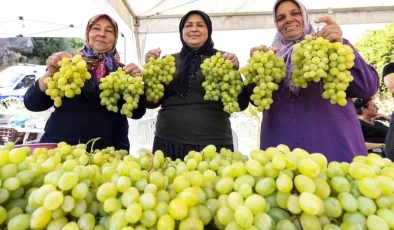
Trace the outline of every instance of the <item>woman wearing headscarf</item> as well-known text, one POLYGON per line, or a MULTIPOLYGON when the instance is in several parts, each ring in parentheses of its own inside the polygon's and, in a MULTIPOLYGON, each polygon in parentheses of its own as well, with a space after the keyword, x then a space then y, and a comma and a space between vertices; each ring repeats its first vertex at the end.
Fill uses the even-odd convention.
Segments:
MULTIPOLYGON (((329 161, 351 161, 354 156, 367 153, 358 119, 351 98, 370 98, 378 91, 379 80, 376 70, 367 64, 354 48, 349 41, 343 38, 341 28, 328 16, 318 19, 314 22, 327 24, 316 35, 334 42, 340 42, 352 46, 355 56, 354 65, 350 70, 354 80, 346 90, 347 102, 346 106, 333 105, 321 96, 324 90, 322 82, 311 82, 306 89, 296 87, 291 77, 294 66, 291 60, 293 52, 293 46, 303 40, 307 34, 316 34, 311 24, 306 9, 299 0, 278 0, 273 7, 273 14, 277 33, 271 48, 277 51, 276 55, 284 58, 287 69, 285 80, 279 84, 279 89, 273 93, 273 103, 270 109, 263 112, 263 119, 261 131, 261 150, 280 144, 286 144, 291 149, 299 147, 311 153, 319 152, 325 155, 329 161)), ((268 50, 266 46, 262 45, 251 49, 251 56, 255 50, 268 50)), ((249 86, 248 92, 252 90, 254 86, 249 86)))
MULTIPOLYGON (((212 26, 210 18, 206 13, 196 10, 192 10, 182 17, 179 27, 180 38, 183 46, 180 53, 173 54, 176 64, 176 71, 172 82, 165 87, 165 94, 161 101, 155 104, 151 103, 146 104, 148 108, 156 108, 161 105, 157 119, 153 151, 162 150, 166 156, 170 157, 174 160, 178 158, 183 159, 186 154, 191 150, 200 151, 209 144, 215 145, 218 151, 222 148, 233 149, 231 125, 228 113, 224 112, 222 101, 206 101, 203 99, 205 91, 201 84, 206 80, 200 69, 200 65, 203 60, 213 55, 217 52, 211 37, 212 33, 212 26)), ((246 92, 242 92, 238 97, 239 106, 242 111, 248 107, 248 101, 246 92)), ((233 54, 227 52, 223 54, 223 58, 231 61, 237 69, 239 66, 238 58, 233 54)), ((156 58, 160 56, 161 50, 159 49, 149 50, 145 57, 147 62, 151 56, 156 58)))
MULTIPOLYGON (((54 110, 51 114, 45 126, 45 132, 40 141, 42 143, 57 143, 63 141, 72 144, 85 143, 94 138, 101 137, 94 145, 95 149, 100 149, 112 146, 118 149, 122 149, 129 150, 130 146, 128 138, 128 122, 126 116, 108 111, 105 106, 100 105, 99 88, 100 79, 121 67, 128 73, 133 76, 141 75, 141 71, 135 64, 131 63, 125 66, 119 61, 119 55, 116 49, 116 44, 118 36, 118 27, 116 22, 109 16, 105 14, 101 14, 95 16, 89 20, 86 28, 85 47, 79 52, 86 61, 88 70, 93 77, 86 81, 81 91, 81 95, 70 98, 63 97, 62 101, 62 105, 54 110)), ((53 106, 53 102, 50 97, 45 94, 47 86, 44 82, 45 77, 52 77, 55 73, 59 71, 58 61, 65 57, 72 58, 72 55, 67 52, 59 52, 53 54, 46 60, 47 70, 45 74, 33 85, 27 91, 24 98, 25 107, 31 111, 44 111, 53 106)), ((133 119, 139 119, 145 114, 146 108, 144 104, 144 100, 140 99, 139 107, 133 111, 133 119)), ((122 98, 118 103, 122 104, 122 98)))

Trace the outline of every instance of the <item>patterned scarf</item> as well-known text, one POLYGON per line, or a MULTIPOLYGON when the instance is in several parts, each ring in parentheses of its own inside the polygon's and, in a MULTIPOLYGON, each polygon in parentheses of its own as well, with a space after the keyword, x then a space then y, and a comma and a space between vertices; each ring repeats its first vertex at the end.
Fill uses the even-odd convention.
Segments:
POLYGON ((315 30, 312 26, 306 9, 304 5, 298 0, 292 0, 290 1, 297 3, 301 11, 303 18, 303 31, 302 35, 299 39, 291 41, 285 39, 285 38, 279 30, 277 25, 275 8, 281 3, 285 0, 277 0, 273 8, 273 14, 275 26, 277 28, 277 32, 271 47, 277 51, 275 55, 283 57, 286 64, 286 76, 284 80, 285 86, 289 88, 292 93, 298 95, 301 88, 294 86, 294 82, 291 77, 295 66, 291 59, 293 52, 293 45, 303 40, 307 34, 313 34, 315 30))
POLYGON ((180 57, 182 61, 179 72, 178 77, 177 94, 183 98, 187 98, 190 94, 190 80, 196 73, 199 68, 202 61, 201 57, 206 56, 208 57, 213 55, 218 51, 214 48, 214 44, 211 37, 212 31, 212 25, 211 21, 209 17, 206 13, 197 10, 193 10, 184 15, 181 20, 179 26, 180 38, 183 46, 180 53, 180 57), (184 26, 188 17, 193 14, 197 14, 201 16, 204 20, 206 24, 208 31, 208 37, 204 44, 197 50, 193 50, 190 46, 187 45, 183 38, 182 34, 184 26))
POLYGON ((107 76, 111 72, 116 71, 118 67, 122 67, 124 65, 120 61, 119 55, 116 49, 116 45, 118 36, 118 25, 109 15, 105 14, 100 14, 91 18, 88 23, 86 28, 85 37, 85 45, 83 49, 79 52, 87 62, 88 69, 91 71, 92 75, 95 79, 99 81, 103 77, 107 76), (95 51, 90 47, 89 42, 89 33, 91 28, 98 20, 103 18, 108 19, 114 28, 115 40, 113 47, 109 52, 105 53, 99 53, 95 51))

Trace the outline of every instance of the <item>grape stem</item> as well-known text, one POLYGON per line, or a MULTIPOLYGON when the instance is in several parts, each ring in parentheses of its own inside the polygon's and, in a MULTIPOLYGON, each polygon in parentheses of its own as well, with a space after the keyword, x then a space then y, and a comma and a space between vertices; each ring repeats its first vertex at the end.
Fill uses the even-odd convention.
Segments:
POLYGON ((92 155, 94 148, 93 150, 95 142, 101 139, 101 137, 97 137, 99 138, 95 138, 90 141, 94 140, 93 141, 91 146, 91 150, 90 152, 92 155))

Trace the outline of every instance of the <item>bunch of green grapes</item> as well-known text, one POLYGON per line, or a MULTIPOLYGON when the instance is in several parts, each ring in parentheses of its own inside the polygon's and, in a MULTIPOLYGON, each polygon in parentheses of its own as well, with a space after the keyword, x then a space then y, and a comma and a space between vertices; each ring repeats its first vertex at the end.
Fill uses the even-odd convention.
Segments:
POLYGON ((272 95, 273 91, 278 90, 278 84, 286 75, 286 70, 284 60, 282 57, 275 56, 275 53, 272 49, 266 52, 262 51, 255 51, 250 59, 248 59, 248 64, 240 69, 240 71, 246 78, 243 84, 247 85, 252 83, 256 85, 253 90, 253 94, 251 95, 251 99, 257 107, 258 111, 268 110, 273 102, 272 95))
POLYGON ((170 229, 319 229, 327 230, 354 229, 388 230, 394 228, 394 163, 390 160, 374 154, 356 156, 351 162, 329 162, 323 153, 311 153, 299 148, 292 149, 282 144, 262 150, 252 150, 249 158, 239 152, 233 152, 223 148, 219 150, 213 145, 209 145, 200 151, 190 151, 185 158, 173 161, 158 150, 154 153, 143 153, 138 156, 128 155, 126 150, 117 150, 113 147, 87 152, 88 143, 73 146, 61 141, 54 149, 19 147, 12 142, 0 147, 0 228, 10 230, 43 229, 53 230, 62 229, 117 229, 130 230, 155 229, 159 230, 170 229), (89 160, 89 154, 93 154, 93 162, 89 160))
POLYGON ((353 68, 355 56, 352 49, 349 45, 345 45, 340 42, 332 43, 328 40, 318 36, 315 40, 311 35, 307 35, 304 40, 294 46, 294 53, 291 60, 296 64, 292 76, 295 86, 303 88, 307 88, 309 81, 320 82, 322 79, 324 83, 324 91, 322 95, 324 99, 330 99, 331 104, 338 104, 344 107, 347 103, 345 91, 349 85, 349 82, 353 81, 353 77, 348 69, 353 68))
POLYGON ((125 101, 120 112, 128 117, 132 117, 132 111, 138 107, 138 105, 140 98, 144 93, 144 87, 142 79, 142 77, 133 77, 126 75, 125 74, 125 79, 122 79, 122 82, 125 81, 124 89, 122 93, 123 94, 123 98, 125 101))
POLYGON ((87 70, 87 65, 86 61, 82 59, 82 56, 78 54, 73 57, 71 61, 67 56, 57 63, 60 67, 59 72, 55 73, 53 77, 47 77, 44 81, 48 88, 45 92, 54 102, 54 107, 60 107, 62 103, 62 99, 65 95, 68 98, 72 98, 76 95, 81 95, 81 89, 84 85, 85 80, 91 79, 91 74, 87 70))
POLYGON ((101 105, 106 106, 108 111, 118 112, 118 101, 122 96, 125 101, 121 108, 120 112, 128 117, 132 117, 132 111, 137 108, 140 97, 144 92, 144 86, 142 82, 142 77, 135 77, 131 76, 124 71, 120 66, 117 71, 111 73, 107 76, 100 79, 101 83, 100 82, 99 89, 103 91, 100 94, 101 102, 100 100, 101 105))
POLYGON ((205 59, 201 66, 200 66, 205 77, 205 80, 202 85, 206 92, 204 96, 204 100, 208 100, 217 101, 220 99, 222 102, 224 107, 224 111, 230 113, 239 112, 240 108, 238 102, 238 95, 242 92, 243 86, 241 79, 240 73, 236 70, 233 69, 233 64, 229 60, 225 60, 222 56, 222 52, 218 52, 210 58, 205 59))
POLYGON ((144 69, 142 70, 143 80, 145 84, 145 89, 146 99, 148 102, 152 102, 157 103, 164 95, 164 89, 165 91, 164 85, 168 85, 173 79, 173 75, 176 71, 175 62, 175 57, 167 54, 165 58, 158 58, 156 59, 152 57, 148 60, 150 61, 144 65, 144 69))

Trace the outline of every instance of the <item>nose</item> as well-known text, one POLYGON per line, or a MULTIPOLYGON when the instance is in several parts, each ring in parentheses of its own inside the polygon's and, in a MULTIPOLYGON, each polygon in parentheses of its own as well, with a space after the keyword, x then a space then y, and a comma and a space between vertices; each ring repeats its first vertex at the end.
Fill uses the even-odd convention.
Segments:
POLYGON ((101 29, 99 32, 99 36, 100 36, 104 37, 105 35, 105 30, 101 29))
POLYGON ((289 23, 293 21, 293 18, 291 14, 288 14, 286 15, 284 21, 285 19, 285 24, 289 23))

